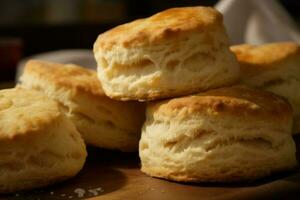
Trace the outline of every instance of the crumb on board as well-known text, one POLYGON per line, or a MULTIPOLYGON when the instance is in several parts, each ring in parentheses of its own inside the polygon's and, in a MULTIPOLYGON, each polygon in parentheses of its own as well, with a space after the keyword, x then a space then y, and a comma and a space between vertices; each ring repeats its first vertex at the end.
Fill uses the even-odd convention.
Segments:
POLYGON ((100 193, 104 191, 101 187, 97 187, 99 188, 89 189, 88 192, 90 193, 95 196, 96 196, 100 193))
POLYGON ((76 188, 74 191, 74 193, 76 193, 78 198, 80 198, 84 197, 84 196, 86 192, 84 189, 80 188, 76 188))
MULTIPOLYGON (((86 197, 97 196, 103 192, 104 192, 103 188, 102 187, 99 187, 95 188, 85 189, 81 188, 77 188, 73 191, 75 194, 57 193, 56 191, 56 195, 59 195, 61 199, 62 198, 66 198, 70 199, 77 198, 82 198, 86 197)), ((53 195, 51 196, 55 195, 55 193, 54 191, 48 191, 48 194, 53 195)), ((15 193, 15 197, 19 197, 24 195, 23 194, 15 193)), ((36 195, 40 195, 42 193, 36 193, 36 195)), ((36 200, 38 200, 37 198, 36 200)))

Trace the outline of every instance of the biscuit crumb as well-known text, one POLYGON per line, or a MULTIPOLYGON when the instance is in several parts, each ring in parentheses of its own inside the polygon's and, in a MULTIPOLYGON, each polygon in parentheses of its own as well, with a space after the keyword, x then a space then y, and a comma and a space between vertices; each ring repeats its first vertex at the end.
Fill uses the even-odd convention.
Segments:
POLYGON ((80 188, 76 188, 74 191, 74 193, 76 193, 78 197, 79 198, 85 197, 84 196, 86 192, 84 189, 80 188))
POLYGON ((97 187, 99 188, 91 189, 88 190, 89 192, 90 193, 95 196, 96 196, 100 193, 104 191, 101 187, 97 187))

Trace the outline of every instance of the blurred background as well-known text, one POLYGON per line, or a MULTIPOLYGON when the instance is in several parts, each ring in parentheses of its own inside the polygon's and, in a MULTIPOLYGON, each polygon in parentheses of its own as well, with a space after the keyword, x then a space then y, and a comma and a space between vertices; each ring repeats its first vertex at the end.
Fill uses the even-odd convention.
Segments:
MULTIPOLYGON (((0 76, 1 88, 6 87, 5 83, 11 84, 15 77, 17 63, 23 58, 39 53, 63 49, 92 49, 92 45, 99 33, 100 33, 119 24, 130 21, 137 18, 146 17, 164 9, 172 7, 201 5, 212 6, 219 1, 215 0, 118 0, 0 0, 0 76)), ((300 23, 300 0, 282 0, 278 3, 282 4, 299 26, 300 23)))

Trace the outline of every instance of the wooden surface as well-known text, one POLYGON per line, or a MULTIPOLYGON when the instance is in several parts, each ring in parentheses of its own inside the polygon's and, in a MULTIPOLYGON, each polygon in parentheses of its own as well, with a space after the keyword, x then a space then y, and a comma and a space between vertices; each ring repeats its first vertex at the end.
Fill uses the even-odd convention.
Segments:
MULTIPOLYGON (((20 193, 0 196, 1 200, 7 199, 16 200, 26 199, 30 200, 39 199, 43 200, 54 199, 80 199, 90 198, 96 200, 111 200, 118 199, 133 200, 137 199, 146 200, 158 199, 175 200, 185 199, 190 200, 202 199, 221 200, 233 199, 237 200, 244 199, 296 199, 300 192, 300 170, 278 174, 256 182, 248 184, 182 184, 149 177, 139 171, 139 160, 137 154, 129 154, 96 149, 89 149, 89 156, 86 164, 83 170, 74 178, 68 181, 49 187, 42 189, 20 193), (84 189, 85 193, 82 198, 74 191, 79 188, 84 189)), ((300 135, 296 139, 298 146, 298 150, 300 146, 300 135)))

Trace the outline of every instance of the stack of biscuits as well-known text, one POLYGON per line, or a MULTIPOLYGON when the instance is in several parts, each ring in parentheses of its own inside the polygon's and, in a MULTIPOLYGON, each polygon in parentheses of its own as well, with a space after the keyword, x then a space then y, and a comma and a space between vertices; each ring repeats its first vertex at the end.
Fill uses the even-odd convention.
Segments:
MULTIPOLYGON (((147 101, 146 116, 139 145, 139 153, 141 161, 141 170, 148 175, 177 181, 208 182, 220 182, 247 181, 257 179, 278 171, 290 169, 296 167, 295 146, 292 136, 293 112, 286 100, 271 93, 243 86, 232 86, 250 82, 240 74, 246 74, 246 66, 240 69, 243 59, 261 59, 249 56, 246 47, 237 60, 233 50, 229 49, 229 42, 223 23, 221 14, 212 8, 202 7, 190 7, 169 9, 145 19, 141 19, 119 26, 100 35, 94 45, 94 52, 98 65, 98 76, 105 92, 111 98, 124 101, 129 100, 147 101)), ((262 62, 273 58, 279 62, 289 56, 280 54, 294 54, 289 67, 279 66, 280 70, 285 70, 290 75, 300 62, 298 47, 287 46, 286 48, 277 47, 279 52, 275 55, 270 52, 259 52, 262 62)), ((283 91, 275 93, 293 100, 292 94, 285 96, 283 91)), ((300 87, 300 82, 295 81, 294 87, 300 87)), ((252 78, 253 82, 260 84, 256 79, 252 78)), ((255 72, 260 74, 264 79, 263 72, 255 72)), ((256 68, 264 68, 257 64, 256 68)), ((295 101, 300 103, 300 99, 295 101)), ((292 108, 297 109, 297 105, 292 108)))
POLYGON ((99 35, 94 45, 94 54, 98 65, 97 72, 72 64, 62 64, 33 60, 27 62, 21 81, 15 88, 0 91, 0 192, 11 192, 45 186, 75 176, 83 166, 87 155, 85 144, 127 152, 139 150, 142 171, 147 175, 181 182, 233 182, 250 181, 264 177, 279 171, 293 169, 297 166, 295 144, 291 135, 300 131, 300 97, 295 91, 300 85, 300 77, 297 73, 300 57, 299 45, 292 43, 276 43, 259 46, 241 45, 231 47, 219 12, 209 7, 187 7, 169 9, 149 17, 118 26, 99 35))

